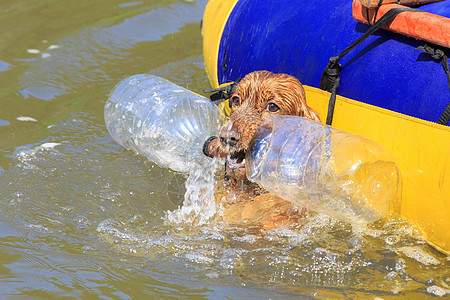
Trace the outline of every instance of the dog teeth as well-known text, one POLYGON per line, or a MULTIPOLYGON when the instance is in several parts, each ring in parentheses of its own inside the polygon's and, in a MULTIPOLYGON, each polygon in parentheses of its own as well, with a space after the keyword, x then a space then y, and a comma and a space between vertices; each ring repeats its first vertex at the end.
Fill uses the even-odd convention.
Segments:
POLYGON ((230 159, 229 162, 230 164, 235 165, 244 165, 245 163, 245 159, 244 159, 240 162, 238 162, 238 159, 234 158, 235 159, 230 159))

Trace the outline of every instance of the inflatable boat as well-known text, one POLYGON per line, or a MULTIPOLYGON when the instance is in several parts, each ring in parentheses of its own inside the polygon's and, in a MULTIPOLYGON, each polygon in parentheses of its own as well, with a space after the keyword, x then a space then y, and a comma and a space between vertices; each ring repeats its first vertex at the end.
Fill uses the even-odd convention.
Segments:
POLYGON ((450 43, 450 1, 416 0, 401 1, 422 5, 410 6, 397 5, 394 1, 348 0, 286 0, 276 1, 254 0, 210 0, 206 8, 202 24, 205 66, 211 85, 217 87, 236 80, 255 70, 268 70, 273 72, 290 74, 298 78, 305 86, 308 104, 318 112, 323 122, 327 121, 334 127, 371 138, 391 150, 402 173, 402 194, 397 213, 406 220, 415 225, 429 243, 444 253, 450 253, 450 130, 448 119, 450 115, 450 102, 448 62, 447 54, 450 43), (328 74, 339 81, 327 87, 323 79, 328 74), (335 69, 327 73, 327 66, 335 69))

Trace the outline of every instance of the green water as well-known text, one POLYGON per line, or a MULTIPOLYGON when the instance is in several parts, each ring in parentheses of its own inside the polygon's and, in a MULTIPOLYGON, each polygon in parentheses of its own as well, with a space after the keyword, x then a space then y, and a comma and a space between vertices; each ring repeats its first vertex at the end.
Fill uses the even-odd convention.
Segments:
POLYGON ((360 231, 322 216, 312 217, 299 232, 275 231, 263 234, 250 228, 225 228, 220 224, 178 228, 164 223, 164 215, 182 205, 186 176, 158 167, 117 145, 108 134, 104 125, 103 108, 109 92, 117 82, 129 75, 150 72, 198 92, 209 87, 203 64, 200 23, 206 1, 122 1, 2 0, 0 15, 0 299, 151 299, 155 298, 232 299, 316 299, 346 298, 351 299, 420 299, 442 295, 450 289, 449 258, 428 246, 407 223, 394 219, 385 220, 360 231))

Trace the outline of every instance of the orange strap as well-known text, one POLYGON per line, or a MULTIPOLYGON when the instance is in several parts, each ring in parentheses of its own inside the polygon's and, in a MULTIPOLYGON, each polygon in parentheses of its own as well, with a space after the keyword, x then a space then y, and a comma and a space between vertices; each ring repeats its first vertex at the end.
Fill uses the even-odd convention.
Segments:
MULTIPOLYGON (((400 14, 392 21, 384 26, 383 28, 397 33, 432 43, 449 48, 450 48, 450 19, 445 17, 422 11, 418 12, 404 12, 400 14)), ((367 24, 368 19, 372 25, 374 23, 373 19, 375 15, 376 9, 368 9, 362 6, 359 0, 353 0, 353 18, 358 21, 367 24)), ((385 4, 380 6, 376 15, 377 20, 392 8, 399 8, 405 6, 393 4, 385 4)))

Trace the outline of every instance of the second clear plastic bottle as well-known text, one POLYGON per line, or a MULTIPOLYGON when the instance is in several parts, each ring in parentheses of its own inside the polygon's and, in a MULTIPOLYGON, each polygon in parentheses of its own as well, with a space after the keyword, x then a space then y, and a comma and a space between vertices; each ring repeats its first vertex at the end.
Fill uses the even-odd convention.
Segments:
POLYGON ((358 222, 372 222, 391 212, 394 206, 399 199, 400 189, 400 173, 390 153, 374 142, 361 136, 349 133, 299 117, 285 116, 275 116, 267 121, 262 125, 253 142, 252 151, 247 152, 246 163, 247 177, 269 191, 287 200, 309 209, 333 216, 343 221, 358 222))

